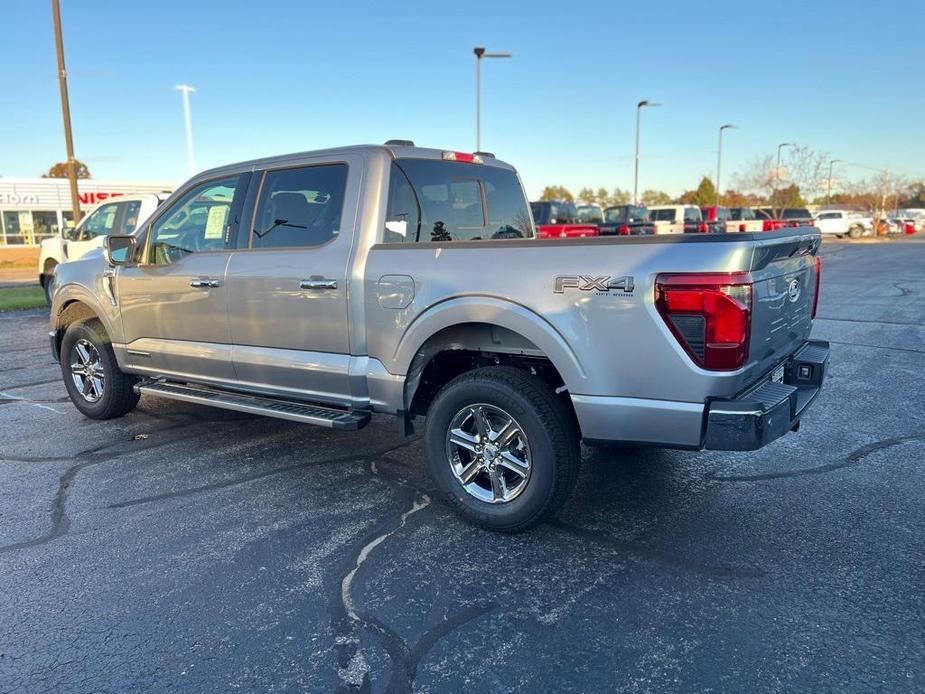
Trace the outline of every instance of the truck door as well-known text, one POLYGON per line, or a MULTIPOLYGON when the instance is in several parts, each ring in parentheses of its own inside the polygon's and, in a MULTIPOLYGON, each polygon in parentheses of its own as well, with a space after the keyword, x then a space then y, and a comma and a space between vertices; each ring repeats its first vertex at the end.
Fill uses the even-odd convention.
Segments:
POLYGON ((349 267, 362 172, 362 158, 348 155, 341 161, 269 169, 258 174, 258 192, 254 211, 240 237, 240 247, 230 260, 226 276, 234 367, 241 386, 269 394, 343 406, 350 404, 350 342, 348 302, 349 267))
POLYGON ((817 216, 815 225, 823 233, 844 233, 844 225, 841 213, 829 212, 824 212, 817 216))
POLYGON ((170 206, 152 219, 143 236, 146 240, 139 265, 119 267, 115 283, 121 314, 129 364, 145 373, 175 377, 188 376, 197 381, 224 383, 235 380, 231 358, 231 343, 227 311, 228 295, 225 285, 225 270, 233 250, 232 241, 251 177, 251 173, 226 175, 194 184, 170 206))

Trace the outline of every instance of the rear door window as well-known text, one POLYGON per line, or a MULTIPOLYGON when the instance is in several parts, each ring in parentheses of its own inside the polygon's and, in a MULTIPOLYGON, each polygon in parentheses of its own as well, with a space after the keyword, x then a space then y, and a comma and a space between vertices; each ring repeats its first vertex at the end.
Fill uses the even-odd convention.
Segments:
POLYGON ((658 209, 650 210, 650 216, 653 221, 672 222, 676 221, 676 210, 672 208, 666 209, 658 209))
POLYGON ((347 180, 347 165, 338 163, 267 171, 261 186, 251 241, 251 248, 296 248, 316 246, 326 243, 339 233, 347 180))
POLYGON ((697 208, 685 208, 684 213, 684 222, 700 222, 702 218, 700 210, 697 208))

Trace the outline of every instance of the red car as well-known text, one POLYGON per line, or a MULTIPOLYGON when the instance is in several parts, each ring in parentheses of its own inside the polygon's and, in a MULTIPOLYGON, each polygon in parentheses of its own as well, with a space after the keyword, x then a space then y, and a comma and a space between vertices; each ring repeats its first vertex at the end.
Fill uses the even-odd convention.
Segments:
POLYGON ((599 229, 596 225, 585 223, 579 223, 576 208, 573 203, 554 201, 539 201, 530 203, 538 238, 570 238, 596 236, 600 235, 599 229))
POLYGON ((704 221, 707 225, 710 233, 725 233, 728 231, 737 231, 738 229, 733 227, 730 223, 730 212, 728 208, 721 206, 701 206, 700 210, 704 221))

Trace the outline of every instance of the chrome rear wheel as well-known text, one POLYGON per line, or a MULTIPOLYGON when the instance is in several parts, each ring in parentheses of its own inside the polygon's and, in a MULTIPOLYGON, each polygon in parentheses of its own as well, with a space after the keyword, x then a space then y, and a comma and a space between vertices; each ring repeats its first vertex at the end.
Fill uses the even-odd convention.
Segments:
POLYGON ((528 485, 532 470, 532 459, 530 447, 526 434, 514 417, 499 407, 485 403, 479 403, 462 407, 450 421, 446 435, 446 453, 453 475, 466 492, 480 501, 496 504, 507 503, 518 497, 528 485))

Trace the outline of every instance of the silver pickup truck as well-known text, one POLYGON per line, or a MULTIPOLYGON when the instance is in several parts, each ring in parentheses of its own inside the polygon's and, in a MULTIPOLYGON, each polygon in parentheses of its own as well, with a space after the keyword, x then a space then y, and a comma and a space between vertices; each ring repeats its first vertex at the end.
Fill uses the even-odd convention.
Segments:
POLYGON ((492 156, 419 148, 404 140, 384 145, 349 147, 246 162, 201 173, 179 188, 134 235, 108 237, 102 254, 60 265, 53 300, 50 339, 72 401, 85 416, 102 419, 125 415, 145 394, 347 430, 360 429, 374 413, 393 414, 408 433, 416 416, 425 415, 424 442, 430 473, 449 502, 469 521, 504 532, 524 529, 562 506, 578 475, 581 440, 628 442, 689 449, 754 450, 795 429, 821 387, 828 359, 828 343, 808 339, 820 292, 819 232, 809 227, 764 234, 648 236, 539 240, 516 170, 492 156))

